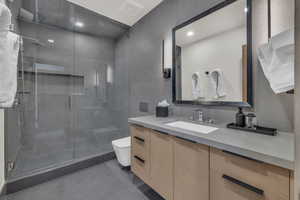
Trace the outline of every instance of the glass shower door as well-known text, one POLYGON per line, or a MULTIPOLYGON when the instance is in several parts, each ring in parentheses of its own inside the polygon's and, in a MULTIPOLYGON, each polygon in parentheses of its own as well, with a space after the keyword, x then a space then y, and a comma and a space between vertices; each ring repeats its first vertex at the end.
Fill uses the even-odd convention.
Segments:
POLYGON ((73 108, 75 115, 74 137, 75 159, 96 156, 104 154, 113 151, 111 141, 120 137, 120 130, 117 124, 113 103, 113 68, 112 68, 114 61, 114 41, 106 39, 104 40, 100 38, 87 35, 83 35, 77 34, 75 38, 75 73, 84 76, 84 80, 76 79, 74 83, 73 108))
POLYGON ((23 93, 22 102, 22 131, 20 139, 20 146, 17 153, 15 163, 15 167, 10 174, 11 177, 17 177, 33 173, 40 170, 57 166, 73 160, 74 154, 74 142, 71 130, 73 115, 71 108, 71 95, 73 86, 74 58, 74 36, 72 32, 39 24, 20 22, 21 33, 33 39, 24 39, 24 56, 23 56, 25 91, 19 91, 23 93))

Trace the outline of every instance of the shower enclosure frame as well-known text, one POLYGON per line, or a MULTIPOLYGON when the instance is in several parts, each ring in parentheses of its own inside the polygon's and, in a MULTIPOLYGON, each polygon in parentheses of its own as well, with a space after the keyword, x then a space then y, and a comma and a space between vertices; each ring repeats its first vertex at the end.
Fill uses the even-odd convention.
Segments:
MULTIPOLYGON (((5 176, 7 181, 4 193, 7 194, 14 193, 24 189, 50 180, 67 174, 72 173, 85 168, 102 163, 115 158, 113 151, 97 155, 96 154, 82 158, 76 158, 73 153, 73 159, 60 163, 57 163, 37 169, 30 171, 22 176, 10 178, 9 174, 16 164, 16 161, 12 161, 8 159, 7 151, 8 147, 7 147, 9 139, 7 133, 5 136, 5 148, 6 152, 5 157, 5 176)), ((18 68, 18 78, 21 78, 21 91, 18 91, 18 105, 12 109, 16 110, 20 113, 24 114, 23 106, 24 102, 25 84, 24 55, 24 48, 23 43, 20 49, 20 54, 18 68)), ((38 44, 42 44, 38 39, 24 36, 23 39, 32 41, 38 44)), ((72 98, 73 92, 69 96, 69 108, 72 109, 72 98)), ((38 71, 33 72, 35 77, 35 81, 37 81, 38 71)), ((96 83, 99 85, 99 76, 96 83)), ((71 78, 73 83, 73 77, 71 76, 67 78, 71 78)), ((5 133, 9 132, 6 129, 5 133)), ((108 65, 105 66, 108 67, 108 65)))

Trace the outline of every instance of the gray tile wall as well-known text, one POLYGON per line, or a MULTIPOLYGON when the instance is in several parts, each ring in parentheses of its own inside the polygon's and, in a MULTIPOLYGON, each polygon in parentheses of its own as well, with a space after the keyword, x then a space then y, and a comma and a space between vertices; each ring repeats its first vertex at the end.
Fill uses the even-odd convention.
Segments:
MULTIPOLYGON (((204 11, 222 1, 220 0, 166 0, 136 24, 130 31, 129 35, 124 37, 118 41, 116 52, 116 67, 118 70, 116 76, 120 77, 128 74, 129 84, 129 118, 148 114, 139 112, 139 102, 149 102, 150 106, 150 113, 154 113, 155 106, 157 102, 163 99, 167 99, 171 102, 171 80, 163 80, 161 72, 161 42, 173 27, 204 11)), ((254 55, 253 59, 254 63, 254 89, 255 105, 254 109, 257 114, 260 125, 268 126, 277 128, 283 131, 293 131, 293 119, 294 99, 293 95, 281 94, 283 95, 274 95, 269 86, 258 62, 256 53, 259 45, 263 43, 267 42, 267 0, 253 0, 253 47, 254 55)), ((214 108, 203 108, 210 116, 220 122, 232 122, 236 109, 212 107, 214 108)), ((194 108, 190 106, 173 106, 174 114, 190 115, 194 108)), ((127 78, 123 77, 124 85, 127 78)))

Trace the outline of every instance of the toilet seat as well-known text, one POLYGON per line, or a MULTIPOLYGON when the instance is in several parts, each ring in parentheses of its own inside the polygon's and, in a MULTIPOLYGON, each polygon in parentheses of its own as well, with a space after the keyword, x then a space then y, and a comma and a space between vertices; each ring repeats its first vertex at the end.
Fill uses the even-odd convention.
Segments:
POLYGON ((120 148, 127 148, 131 146, 131 137, 127 137, 125 138, 124 138, 112 141, 112 144, 117 147, 120 148))

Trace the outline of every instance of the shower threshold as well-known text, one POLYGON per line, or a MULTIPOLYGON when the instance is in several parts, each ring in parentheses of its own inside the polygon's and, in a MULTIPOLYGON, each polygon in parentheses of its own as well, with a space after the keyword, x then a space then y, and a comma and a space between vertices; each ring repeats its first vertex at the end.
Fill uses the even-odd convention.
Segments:
POLYGON ((62 176, 70 174, 89 167, 114 159, 115 159, 115 155, 114 152, 109 152, 104 154, 103 154, 84 158, 75 160, 71 162, 67 162, 63 164, 60 166, 56 166, 50 167, 44 170, 41 170, 35 173, 31 173, 30 175, 24 176, 9 180, 6 184, 3 193, 7 195, 8 194, 14 193, 27 188, 46 182, 62 176))

